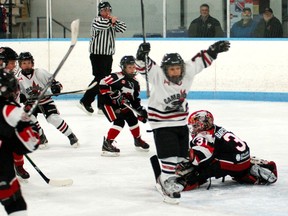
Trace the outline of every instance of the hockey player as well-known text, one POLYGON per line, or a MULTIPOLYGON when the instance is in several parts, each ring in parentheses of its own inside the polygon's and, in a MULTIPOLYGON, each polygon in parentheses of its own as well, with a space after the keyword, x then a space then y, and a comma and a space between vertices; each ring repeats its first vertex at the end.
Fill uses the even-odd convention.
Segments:
POLYGON ((218 178, 228 176, 226 175, 232 176, 235 181, 248 184, 271 184, 277 182, 277 168, 275 162, 258 159, 254 157, 250 158, 250 151, 246 142, 242 140, 233 133, 220 126, 215 125, 213 114, 206 110, 199 110, 191 114, 188 119, 188 123, 191 129, 192 139, 190 143, 191 147, 189 151, 189 162, 179 164, 178 169, 178 174, 184 175, 176 180, 185 187, 184 190, 190 190, 206 182, 207 179, 213 177, 218 178))
POLYGON ((0 202, 4 207, 8 215, 23 216, 27 215, 27 205, 22 195, 20 185, 15 175, 13 156, 14 152, 21 155, 34 151, 37 147, 39 142, 39 136, 37 128, 23 111, 19 104, 15 102, 15 98, 18 88, 17 80, 13 74, 6 72, 2 69, 0 69, 0 121, 0 179, 0 202))
MULTIPOLYGON (((1 47, 0 50, 0 59, 2 60, 1 64, 1 68, 3 68, 3 71, 10 73, 15 74, 16 67, 17 65, 18 55, 12 48, 8 47, 1 47)), ((17 175, 23 179, 27 179, 31 176, 30 175, 24 168, 24 159, 23 155, 19 155, 15 153, 13 153, 15 168, 17 175)), ((42 130, 38 122, 36 120, 35 123, 38 127, 38 130, 42 130)), ((18 103, 19 101, 19 94, 18 94, 15 99, 18 103)), ((33 118, 32 116, 31 119, 33 118)))
POLYGON ((140 130, 138 123, 138 119, 139 120, 146 124, 147 118, 147 112, 143 106, 141 106, 141 102, 139 97, 140 87, 138 82, 135 77, 136 73, 135 58, 132 56, 124 56, 120 62, 121 72, 112 73, 112 74, 102 79, 99 86, 100 92, 103 96, 104 101, 104 105, 102 109, 105 115, 110 122, 114 122, 112 126, 109 130, 106 138, 104 138, 102 149, 102 156, 119 156, 120 150, 112 144, 123 128, 126 121, 129 126, 131 134, 134 138, 134 144, 137 150, 145 151, 149 151, 149 146, 146 142, 141 139, 140 130), (133 112, 126 106, 130 106, 137 111, 139 115, 137 119, 133 112))
POLYGON ((150 51, 150 43, 144 43, 140 44, 136 56, 136 62, 138 70, 141 74, 145 74, 145 65, 146 55, 148 58, 147 65, 146 64, 148 80, 152 85, 148 106, 148 119, 154 134, 154 139, 156 146, 157 154, 162 166, 162 171, 159 183, 165 193, 172 198, 180 198, 180 192, 184 187, 175 181, 177 176, 175 172, 177 164, 184 160, 187 154, 189 143, 189 131, 187 125, 187 118, 189 113, 188 104, 186 97, 191 87, 194 76, 210 65, 216 58, 219 53, 227 51, 230 47, 229 41, 218 41, 212 45, 206 50, 202 50, 189 60, 184 62, 179 53, 170 53, 165 55, 162 60, 160 67, 148 57, 150 51))
MULTIPOLYGON (((33 104, 35 100, 40 93, 45 87, 48 82, 51 75, 46 70, 38 68, 34 69, 34 59, 30 52, 22 52, 19 56, 19 66, 21 70, 18 76, 19 83, 20 87, 20 91, 22 95, 22 101, 26 103, 25 107, 26 111, 29 111, 33 104)), ((52 125, 69 139, 71 146, 77 148, 79 144, 78 143, 78 139, 72 131, 68 125, 60 116, 54 101, 51 97, 44 97, 39 103, 38 108, 34 111, 33 115, 37 116, 38 113, 42 113, 46 119, 48 123, 52 124, 52 125)), ((51 87, 47 90, 47 94, 54 93, 60 93, 62 86, 60 82, 53 80, 51 87)))

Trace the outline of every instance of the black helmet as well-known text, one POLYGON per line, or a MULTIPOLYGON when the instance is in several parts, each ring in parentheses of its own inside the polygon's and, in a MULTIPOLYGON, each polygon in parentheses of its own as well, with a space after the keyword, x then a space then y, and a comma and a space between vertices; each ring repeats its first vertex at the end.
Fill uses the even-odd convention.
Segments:
POLYGON ((135 58, 132 56, 124 56, 120 61, 120 67, 123 73, 128 76, 132 78, 137 74, 135 70, 135 73, 131 74, 126 73, 125 68, 126 70, 126 65, 130 65, 135 64, 135 58))
POLYGON ((5 64, 7 64, 9 60, 18 60, 18 55, 14 50, 9 47, 1 47, 0 50, 0 57, 1 55, 0 59, 2 59, 3 60, 5 64))
POLYGON ((161 67, 163 70, 168 80, 176 84, 180 84, 179 83, 182 79, 185 73, 185 68, 184 66, 185 64, 181 56, 177 53, 167 53, 169 54, 165 54, 163 58, 161 63, 161 67), (169 65, 170 66, 175 66, 173 65, 177 65, 181 66, 181 73, 180 77, 169 77, 167 73, 169 65))
POLYGON ((6 72, 2 69, 0 69, 0 97, 10 98, 14 100, 17 93, 18 89, 18 82, 16 78, 13 73, 6 72))
POLYGON ((109 2, 105 1, 101 2, 98 4, 98 15, 100 15, 100 11, 105 8, 109 8, 111 12, 112 10, 112 8, 109 2))
POLYGON ((19 65, 22 70, 21 71, 22 74, 24 75, 28 75, 32 74, 34 70, 33 68, 27 69, 22 69, 21 66, 22 61, 26 60, 30 60, 33 65, 34 63, 34 59, 31 53, 29 52, 21 52, 19 56, 19 65))

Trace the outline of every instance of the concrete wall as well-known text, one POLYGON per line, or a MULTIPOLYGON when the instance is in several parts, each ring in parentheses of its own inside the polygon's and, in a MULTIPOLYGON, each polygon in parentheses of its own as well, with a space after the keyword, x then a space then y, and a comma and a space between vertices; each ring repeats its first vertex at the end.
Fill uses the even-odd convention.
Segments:
MULTIPOLYGON (((256 40, 231 40, 231 48, 229 52, 220 54, 212 66, 206 69, 195 78, 191 91, 206 91, 219 92, 223 91, 242 92, 277 92, 284 93, 288 92, 288 59, 287 55, 288 45, 288 40, 281 40, 266 41, 256 40)), ((92 74, 88 50, 89 40, 80 38, 76 46, 56 78, 64 84, 64 91, 80 89, 84 88, 89 84, 92 79, 92 74)), ((19 53, 23 51, 30 51, 33 55, 35 59, 35 67, 40 67, 48 69, 52 73, 53 73, 68 49, 70 42, 69 40, 44 41, 30 40, 20 40, 10 41, 1 41, 1 46, 9 46, 19 53)), ((191 59, 200 49, 205 49, 217 40, 197 40, 185 39, 179 40, 149 39, 152 48, 151 49, 150 57, 160 64, 162 58, 165 53, 174 52, 179 52, 184 60, 191 59)), ((119 61, 123 55, 135 55, 138 45, 143 41, 128 39, 118 39, 116 42, 116 53, 114 57, 113 71, 119 71, 119 61)), ((146 87, 144 79, 139 75, 142 90, 144 91, 146 87)))

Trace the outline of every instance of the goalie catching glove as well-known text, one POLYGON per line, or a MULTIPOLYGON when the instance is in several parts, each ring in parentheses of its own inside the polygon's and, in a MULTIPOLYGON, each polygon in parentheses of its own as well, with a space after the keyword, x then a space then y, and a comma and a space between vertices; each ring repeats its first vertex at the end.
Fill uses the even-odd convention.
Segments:
POLYGON ((138 51, 137 49, 136 59, 138 60, 145 61, 145 56, 147 55, 148 57, 151 48, 150 45, 150 43, 141 43, 139 46, 138 51))
POLYGON ((147 122, 148 114, 146 110, 143 106, 141 106, 136 109, 137 111, 140 115, 137 116, 138 120, 144 123, 145 123, 147 122))
POLYGON ((207 53, 214 59, 216 59, 218 54, 219 53, 228 51, 230 47, 230 42, 228 41, 219 41, 213 44, 208 48, 207 53))

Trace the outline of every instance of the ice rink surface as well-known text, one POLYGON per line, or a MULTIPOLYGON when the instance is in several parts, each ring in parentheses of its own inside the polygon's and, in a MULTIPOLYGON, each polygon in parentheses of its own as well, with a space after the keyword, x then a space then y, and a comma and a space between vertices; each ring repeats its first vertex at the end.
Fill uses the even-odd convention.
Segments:
MULTIPOLYGON (((235 183, 228 176, 223 184, 220 179, 212 179, 211 189, 207 190, 207 183, 193 191, 182 193, 182 197, 179 205, 170 205, 163 202, 162 198, 155 188, 153 173, 148 159, 156 153, 152 133, 145 132, 149 128, 149 124, 140 124, 143 139, 151 145, 150 152, 137 152, 134 148, 133 138, 127 126, 123 130, 117 139, 116 145, 121 151, 120 157, 113 158, 100 156, 103 139, 111 125, 104 116, 98 115, 88 116, 76 106, 78 100, 56 100, 57 106, 62 116, 79 139, 80 147, 76 149, 70 147, 69 140, 52 126, 48 124, 41 115, 38 119, 44 129, 49 142, 49 148, 45 150, 39 150, 29 155, 43 172, 51 179, 73 179, 74 183, 68 187, 54 187, 47 185, 26 159, 25 166, 31 176, 28 183, 21 183, 22 191, 28 205, 28 216, 93 216, 97 215, 154 216, 164 215, 169 216, 182 215, 205 216, 253 216, 257 215, 266 216, 286 216, 288 211, 288 168, 287 164, 288 150, 288 141, 287 137, 288 125, 288 103, 272 102, 189 100, 191 112, 201 109, 206 109, 213 113, 216 124, 223 126, 248 143, 252 155, 269 160, 273 160, 277 163, 279 180, 275 184, 268 186, 246 186, 235 183)), ((0 208, 0 215, 6 215, 4 208, 0 208)), ((147 101, 143 99, 143 105, 147 107, 147 101)))

